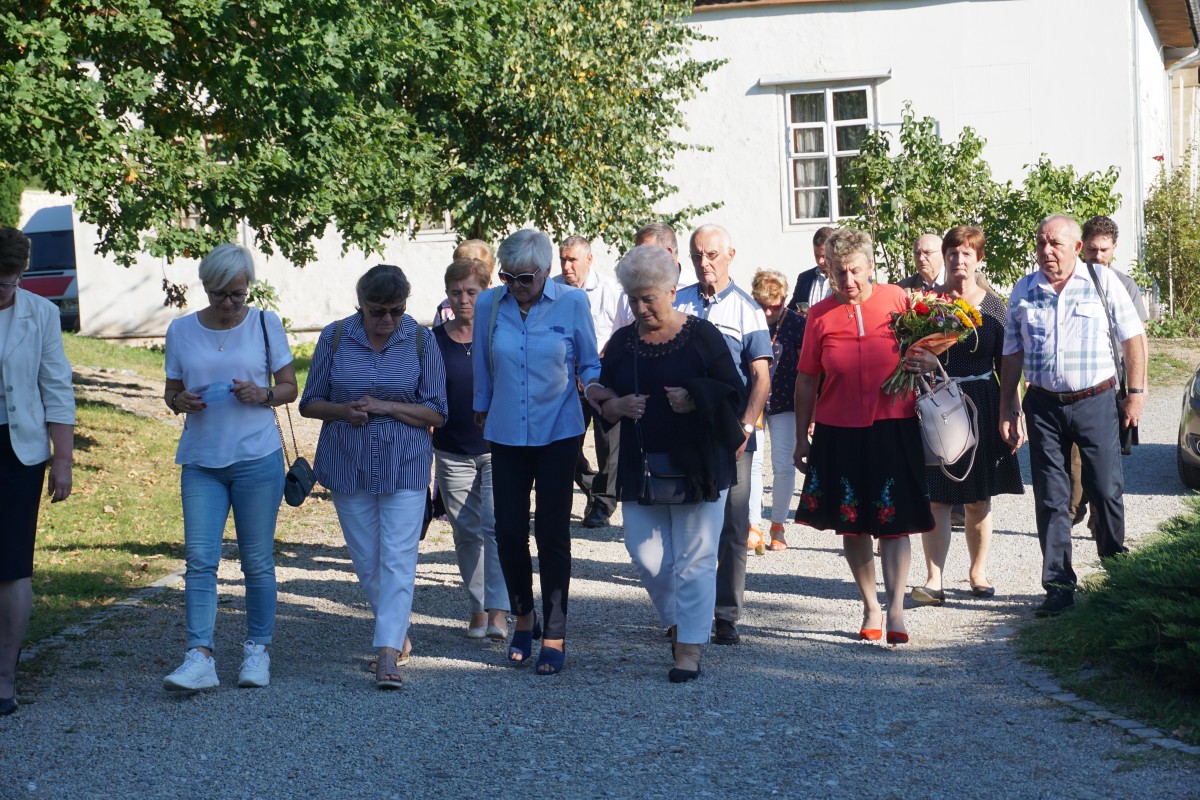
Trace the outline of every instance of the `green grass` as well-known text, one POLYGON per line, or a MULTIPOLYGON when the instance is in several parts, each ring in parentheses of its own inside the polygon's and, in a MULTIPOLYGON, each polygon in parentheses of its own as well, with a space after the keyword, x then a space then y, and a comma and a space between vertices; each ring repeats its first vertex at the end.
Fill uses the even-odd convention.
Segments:
POLYGON ((1145 722, 1168 735, 1200 745, 1200 498, 1195 498, 1188 513, 1168 521, 1136 551, 1105 563, 1105 571, 1086 580, 1075 611, 1024 627, 1018 634, 1018 645, 1026 657, 1051 671, 1065 688, 1112 710, 1145 722))
POLYGON ((33 641, 57 632, 179 567, 182 557, 182 529, 177 467, 173 464, 178 432, 163 424, 124 412, 102 403, 80 402, 76 412, 74 487, 71 497, 59 504, 42 503, 35 552, 34 607, 27 639, 33 641))
POLYGON ((1197 365, 1185 360, 1175 353, 1167 352, 1157 349, 1151 344, 1148 362, 1148 380, 1152 386, 1161 387, 1181 387, 1190 379, 1197 365))
POLYGON ((85 337, 71 333, 64 333, 63 338, 65 351, 70 364, 98 368, 132 370, 145 377, 162 379, 164 373, 165 356, 162 350, 136 346, 128 346, 110 341, 85 337))

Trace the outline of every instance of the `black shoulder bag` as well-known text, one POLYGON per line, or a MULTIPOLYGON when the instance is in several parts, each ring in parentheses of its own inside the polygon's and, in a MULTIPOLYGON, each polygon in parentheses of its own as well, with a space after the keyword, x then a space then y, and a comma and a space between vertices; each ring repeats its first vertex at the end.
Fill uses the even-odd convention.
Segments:
MULTIPOLYGON (((316 481, 315 475, 309 462, 299 454, 294 434, 293 424, 288 404, 283 404, 287 415, 293 448, 292 453, 294 458, 285 476, 284 499, 290 506, 297 507, 301 505, 314 488, 316 481)), ((265 322, 265 312, 260 309, 260 326, 262 330, 265 346, 268 390, 273 384, 273 372, 271 366, 271 350, 265 322)), ((286 443, 276 410, 273 406, 271 409, 280 438, 285 463, 289 460, 286 443)))
POLYGON ((1090 275, 1099 294, 1104 311, 1111 353, 1117 373, 1118 383, 1116 395, 1120 449, 1122 455, 1131 455, 1132 446, 1139 444, 1138 429, 1136 425, 1127 427, 1121 424, 1122 405, 1127 395, 1127 376, 1120 346, 1116 339, 1114 327, 1106 293, 1099 278, 1095 265, 1087 264, 1090 275))
MULTIPOLYGON (((639 450, 642 456, 642 473, 639 485, 637 499, 638 504, 643 506, 684 504, 699 502, 699 497, 689 492, 687 476, 673 464, 669 452, 646 452, 643 440, 640 420, 635 420, 634 424, 639 450)), ((640 344, 635 327, 632 333, 634 384, 634 394, 640 394, 638 386, 638 362, 637 355, 640 344)))

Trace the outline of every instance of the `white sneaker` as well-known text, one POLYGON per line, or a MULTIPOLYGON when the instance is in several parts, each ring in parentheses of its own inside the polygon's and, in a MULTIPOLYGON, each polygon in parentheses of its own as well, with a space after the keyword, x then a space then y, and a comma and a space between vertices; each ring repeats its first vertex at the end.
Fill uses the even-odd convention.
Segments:
POLYGON ((256 644, 251 641, 247 641, 243 644, 244 660, 241 666, 238 683, 238 687, 265 687, 269 685, 270 677, 269 673, 270 659, 265 646, 256 644))
POLYGON ((173 672, 164 678, 163 685, 166 690, 175 691, 192 691, 220 686, 216 671, 214 658, 206 655, 196 647, 188 651, 182 664, 173 672))

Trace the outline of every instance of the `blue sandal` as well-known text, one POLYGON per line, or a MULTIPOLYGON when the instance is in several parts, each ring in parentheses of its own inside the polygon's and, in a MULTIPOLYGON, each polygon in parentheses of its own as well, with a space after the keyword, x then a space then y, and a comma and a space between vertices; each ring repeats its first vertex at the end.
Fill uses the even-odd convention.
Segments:
POLYGON ((534 622, 532 629, 523 631, 514 629, 513 636, 508 650, 507 661, 512 666, 521 666, 530 660, 532 653, 532 641, 542 637, 542 629, 535 612, 534 622), (513 658, 517 655, 521 658, 513 658))
POLYGON ((562 650, 551 647, 543 646, 540 650, 536 666, 536 671, 538 675, 555 675, 560 673, 563 669, 565 658, 565 642, 562 650))

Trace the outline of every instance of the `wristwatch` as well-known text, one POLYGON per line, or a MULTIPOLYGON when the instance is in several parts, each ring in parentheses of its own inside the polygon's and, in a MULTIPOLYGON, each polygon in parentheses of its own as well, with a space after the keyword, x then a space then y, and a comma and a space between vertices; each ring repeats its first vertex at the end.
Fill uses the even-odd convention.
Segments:
POLYGON ((754 425, 750 423, 743 423, 741 426, 743 431, 746 435, 750 435, 754 433, 755 429, 754 425))
POLYGON ((1126 389, 1127 393, 1132 394, 1141 393, 1145 393, 1145 388, 1136 388, 1130 387, 1126 389))

